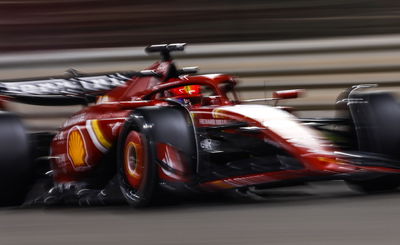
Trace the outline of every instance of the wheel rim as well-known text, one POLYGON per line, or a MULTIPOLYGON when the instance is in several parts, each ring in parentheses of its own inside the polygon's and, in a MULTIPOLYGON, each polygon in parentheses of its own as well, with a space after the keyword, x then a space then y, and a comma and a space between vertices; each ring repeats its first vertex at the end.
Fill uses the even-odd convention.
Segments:
POLYGON ((146 158, 144 143, 142 138, 138 132, 133 131, 128 134, 125 142, 124 155, 124 170, 126 179, 130 186, 136 191, 140 189, 144 174, 145 170, 145 166, 146 158))

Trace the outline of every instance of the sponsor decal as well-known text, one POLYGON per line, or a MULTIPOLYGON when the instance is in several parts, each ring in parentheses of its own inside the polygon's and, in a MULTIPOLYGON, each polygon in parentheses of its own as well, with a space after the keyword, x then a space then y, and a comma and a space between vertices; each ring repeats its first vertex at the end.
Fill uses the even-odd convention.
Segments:
POLYGON ((67 142, 68 150, 68 157, 74 167, 81 167, 86 166, 86 161, 87 153, 86 146, 83 135, 78 127, 73 127, 75 128, 72 128, 68 136, 67 142))
POLYGON ((83 113, 72 117, 63 124, 63 127, 68 127, 73 125, 74 124, 78 124, 83 122, 86 121, 86 113, 83 113))
POLYGON ((222 125, 227 124, 231 121, 224 119, 199 119, 199 124, 208 125, 222 125))

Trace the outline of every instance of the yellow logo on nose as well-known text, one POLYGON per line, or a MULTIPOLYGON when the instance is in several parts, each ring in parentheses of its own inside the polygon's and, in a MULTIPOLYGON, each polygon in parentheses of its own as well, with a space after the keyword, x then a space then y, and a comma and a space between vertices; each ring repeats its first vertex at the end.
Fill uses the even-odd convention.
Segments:
POLYGON ((74 130, 69 134, 68 141, 68 153, 71 160, 74 166, 79 167, 86 165, 85 161, 86 155, 86 151, 83 138, 79 130, 74 130))

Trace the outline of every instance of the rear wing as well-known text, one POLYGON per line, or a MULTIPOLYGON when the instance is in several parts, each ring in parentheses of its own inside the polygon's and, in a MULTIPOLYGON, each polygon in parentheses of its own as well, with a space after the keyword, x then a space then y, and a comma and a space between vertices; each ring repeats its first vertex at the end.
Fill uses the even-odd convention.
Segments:
POLYGON ((151 45, 145 48, 145 51, 148 53, 155 53, 159 52, 161 55, 163 61, 168 61, 172 60, 170 53, 174 51, 184 51, 184 49, 186 45, 186 43, 175 43, 171 44, 161 44, 151 45))
POLYGON ((72 105, 85 103, 94 101, 95 97, 103 94, 118 86, 122 86, 133 77, 138 76, 144 76, 148 73, 144 72, 119 72, 107 74, 85 74, 87 75, 74 74, 70 76, 47 78, 25 79, 15 80, 0 82, 0 95, 5 97, 11 100, 23 103, 41 105, 72 105))
POLYGON ((39 105, 67 105, 86 104, 95 100, 96 96, 102 95, 116 87, 121 86, 134 77, 151 76, 161 78, 164 76, 163 80, 187 74, 193 74, 197 72, 197 67, 185 67, 178 70, 172 62, 171 52, 176 51, 183 51, 186 43, 176 43, 174 44, 162 44, 149 46, 145 49, 147 53, 153 53, 158 52, 162 55, 162 60, 170 62, 166 74, 162 74, 158 71, 154 70, 145 70, 138 72, 131 71, 125 72, 106 73, 98 74, 82 74, 78 73, 74 70, 69 70, 70 75, 61 77, 41 78, 23 79, 0 82, 0 97, 23 103, 39 105))

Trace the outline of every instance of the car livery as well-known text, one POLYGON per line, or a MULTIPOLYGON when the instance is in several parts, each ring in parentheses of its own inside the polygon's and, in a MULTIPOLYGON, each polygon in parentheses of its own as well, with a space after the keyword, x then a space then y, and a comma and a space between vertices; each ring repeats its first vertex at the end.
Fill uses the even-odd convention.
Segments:
MULTIPOLYGON (((396 175, 400 173, 399 164, 356 152, 347 152, 332 143, 321 132, 309 126, 286 110, 275 106, 251 104, 241 101, 235 91, 236 78, 228 75, 218 74, 196 75, 194 67, 178 69, 169 53, 184 50, 184 44, 150 45, 145 51, 161 53, 162 59, 143 71, 92 75, 73 74, 69 77, 7 82, 0 83, 1 93, 7 99, 26 103, 47 105, 86 104, 85 108, 70 117, 55 134, 31 134, 28 139, 20 137, 20 144, 34 138, 39 142, 48 142, 46 146, 40 143, 31 148, 35 157, 32 163, 32 154, 21 155, 17 162, 21 165, 20 172, 16 171, 15 175, 27 179, 37 178, 32 169, 45 169, 50 181, 49 187, 29 202, 46 204, 69 203, 90 204, 105 203, 112 192, 118 192, 131 206, 140 207, 150 205, 160 192, 193 193, 223 191, 244 191, 251 187, 258 188, 302 183, 308 181, 335 179, 344 179, 352 182, 390 178, 394 186, 400 184, 396 175), (38 146, 46 149, 39 154, 38 146)), ((7 188, 3 191, 3 204, 23 199, 31 182, 25 180, 14 190, 7 188)), ((297 96, 297 91, 278 91, 271 100, 291 98, 297 96)), ((6 112, 0 120, 6 126, 18 118, 6 112)), ((11 172, 10 160, 4 160, 3 173, 11 172)), ((3 185, 15 183, 13 178, 5 178, 3 185)), ((11 159, 9 155, 14 153, 10 148, 3 159, 11 159)), ((6 140, 12 136, 0 135, 6 140)), ((382 184, 386 189, 390 186, 382 184)))

